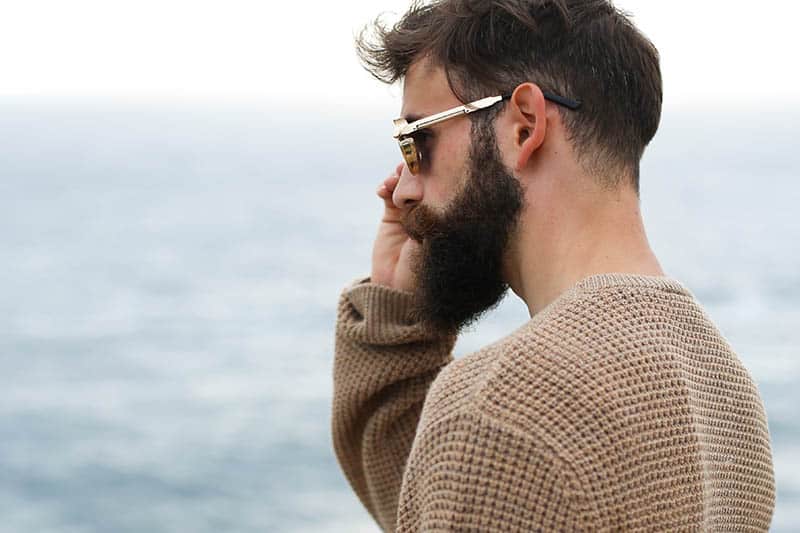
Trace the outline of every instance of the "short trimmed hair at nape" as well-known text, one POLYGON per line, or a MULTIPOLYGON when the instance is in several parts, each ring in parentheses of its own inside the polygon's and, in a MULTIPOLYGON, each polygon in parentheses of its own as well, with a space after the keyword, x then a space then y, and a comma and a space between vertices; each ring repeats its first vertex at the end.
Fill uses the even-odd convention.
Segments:
POLYGON ((662 81, 657 48, 631 23, 628 13, 618 10, 609 0, 435 0, 413 2, 406 13, 393 25, 384 24, 381 17, 364 27, 356 38, 356 49, 364 67, 375 77, 385 83, 393 83, 404 78, 411 64, 423 57, 444 68, 451 90, 462 103, 512 91, 517 85, 530 81, 551 92, 582 101, 578 111, 558 108, 579 162, 588 173, 597 176, 603 186, 616 188, 621 174, 627 176, 634 191, 639 192, 639 164, 645 149, 658 129, 662 104, 662 81))

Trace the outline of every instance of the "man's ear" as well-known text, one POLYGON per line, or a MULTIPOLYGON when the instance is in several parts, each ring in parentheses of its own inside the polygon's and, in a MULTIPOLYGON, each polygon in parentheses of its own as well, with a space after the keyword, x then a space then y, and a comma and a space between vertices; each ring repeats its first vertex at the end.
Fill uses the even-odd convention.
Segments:
POLYGON ((514 146, 517 152, 517 158, 515 170, 520 171, 526 166, 532 155, 542 144, 544 140, 547 126, 545 98, 541 90, 536 84, 528 82, 518 86, 512 95, 510 102, 510 109, 512 113, 512 129, 514 137, 514 146))

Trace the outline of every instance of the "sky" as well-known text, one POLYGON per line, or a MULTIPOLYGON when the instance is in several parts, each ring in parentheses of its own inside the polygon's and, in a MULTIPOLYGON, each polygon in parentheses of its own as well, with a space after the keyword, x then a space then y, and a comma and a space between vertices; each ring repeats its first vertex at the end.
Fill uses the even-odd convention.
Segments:
MULTIPOLYGON (((402 13, 409 2, 396 0, 313 1, 197 0, 71 0, 0 0, 0 73, 0 98, 16 96, 51 98, 105 98, 131 100, 157 100, 253 102, 268 106, 280 105, 346 108, 399 108, 400 87, 384 87, 361 69, 353 51, 353 33, 382 11, 402 13)), ((666 107, 778 107, 800 103, 800 81, 795 64, 799 47, 796 25, 800 15, 800 3, 793 0, 768 0, 757 3, 747 0, 672 0, 668 2, 649 0, 618 0, 614 5, 632 14, 634 22, 656 45, 661 54, 666 107)))

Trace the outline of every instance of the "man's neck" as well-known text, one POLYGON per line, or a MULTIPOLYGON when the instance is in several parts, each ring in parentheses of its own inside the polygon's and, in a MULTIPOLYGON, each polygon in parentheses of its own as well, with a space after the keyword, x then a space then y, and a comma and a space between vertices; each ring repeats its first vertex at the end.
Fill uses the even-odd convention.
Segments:
POLYGON ((540 311, 566 290, 589 275, 605 273, 629 273, 659 276, 665 275, 647 240, 639 207, 638 195, 631 189, 627 188, 613 193, 602 193, 609 196, 601 200, 595 199, 581 206, 580 200, 567 204, 572 208, 528 209, 524 215, 516 241, 512 243, 509 270, 509 279, 512 290, 526 302, 531 316, 540 311))

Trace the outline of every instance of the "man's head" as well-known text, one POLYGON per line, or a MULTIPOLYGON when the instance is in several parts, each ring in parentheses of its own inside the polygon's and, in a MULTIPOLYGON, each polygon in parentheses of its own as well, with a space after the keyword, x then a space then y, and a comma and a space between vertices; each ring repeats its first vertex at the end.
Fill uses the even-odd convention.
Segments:
POLYGON ((520 83, 533 82, 543 90, 580 100, 583 104, 579 112, 558 109, 570 140, 581 163, 594 175, 620 175, 619 169, 630 177, 631 183, 638 191, 638 165, 645 148, 655 134, 660 118, 662 98, 662 84, 657 50, 609 0, 440 0, 427 2, 414 2, 399 22, 389 29, 377 22, 364 30, 357 41, 357 49, 366 68, 377 78, 389 84, 407 77, 411 65, 424 58, 430 59, 428 68, 442 67, 450 88, 461 104, 487 96, 512 92, 520 83))
POLYGON ((552 184, 552 176, 578 174, 592 177, 602 189, 631 188, 638 193, 639 159, 658 127, 662 94, 657 50, 606 0, 441 0, 415 3, 396 25, 388 29, 378 23, 363 32, 357 41, 360 57, 371 74, 388 83, 404 79, 403 114, 409 121, 488 96, 511 94, 511 98, 490 108, 428 128, 414 140, 424 146, 425 162, 416 176, 405 169, 394 193, 394 203, 406 211, 406 226, 413 238, 425 237, 417 268, 420 277, 421 317, 442 327, 461 327, 500 300, 505 291, 508 274, 502 270, 528 203, 566 201, 575 190, 553 192, 564 180, 552 184), (544 91, 583 102, 576 111, 545 100, 544 91))

